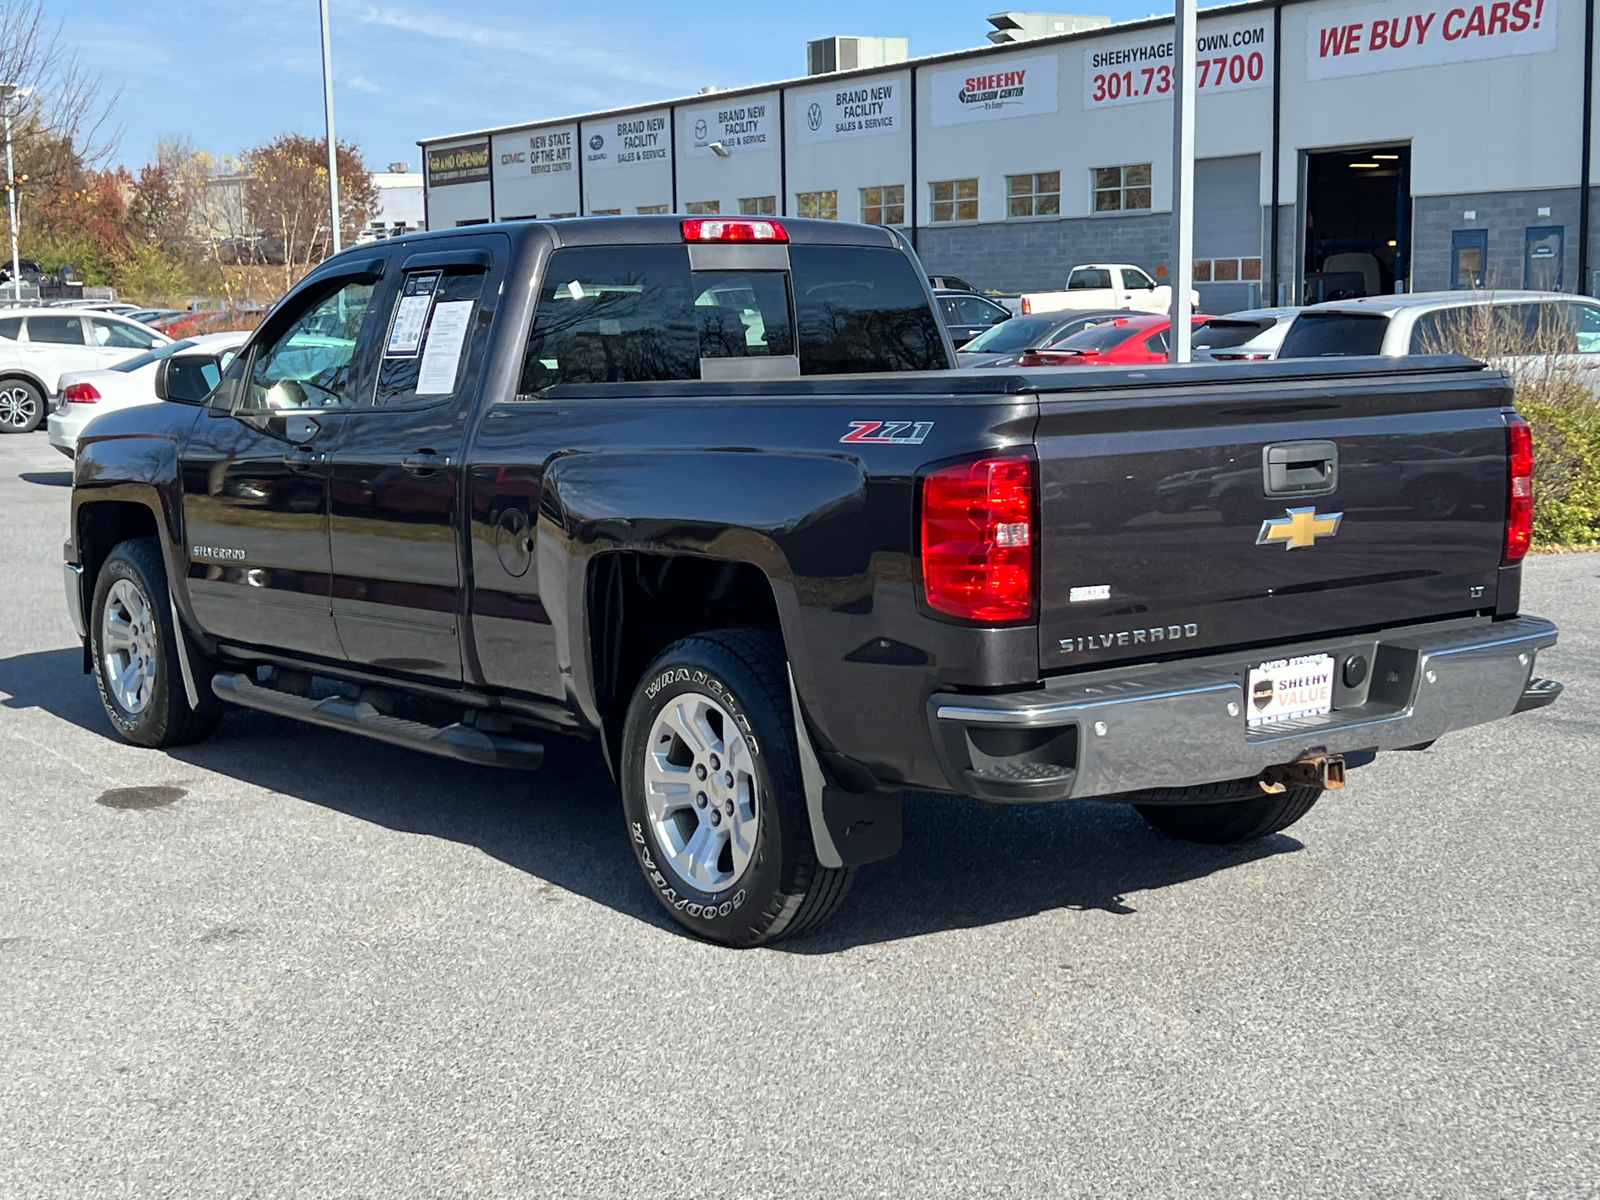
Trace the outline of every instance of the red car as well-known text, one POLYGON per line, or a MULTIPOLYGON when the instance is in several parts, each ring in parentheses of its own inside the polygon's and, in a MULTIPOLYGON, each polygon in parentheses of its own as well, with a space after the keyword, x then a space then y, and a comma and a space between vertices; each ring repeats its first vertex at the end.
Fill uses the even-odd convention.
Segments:
MULTIPOLYGON (((1087 328, 1045 349, 1029 350, 1018 359, 1017 366, 1091 365, 1145 365, 1167 361, 1170 318, 1161 314, 1141 314, 1120 317, 1087 328)), ((1196 327, 1208 320, 1208 316, 1196 314, 1191 318, 1196 327)))

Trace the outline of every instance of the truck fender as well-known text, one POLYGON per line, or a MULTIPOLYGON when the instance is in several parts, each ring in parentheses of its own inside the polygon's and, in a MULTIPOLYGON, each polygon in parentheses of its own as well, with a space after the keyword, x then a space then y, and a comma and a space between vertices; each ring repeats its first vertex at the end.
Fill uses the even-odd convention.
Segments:
POLYGON ((806 653, 799 612, 809 582, 865 570, 864 564, 844 561, 845 527, 865 506, 865 478, 859 466, 847 457, 818 454, 760 454, 732 450, 575 454, 555 459, 544 473, 537 541, 541 588, 571 699, 591 721, 599 722, 586 628, 588 563, 597 554, 619 550, 686 555, 749 564, 760 570, 771 586, 786 647, 792 659, 806 653))

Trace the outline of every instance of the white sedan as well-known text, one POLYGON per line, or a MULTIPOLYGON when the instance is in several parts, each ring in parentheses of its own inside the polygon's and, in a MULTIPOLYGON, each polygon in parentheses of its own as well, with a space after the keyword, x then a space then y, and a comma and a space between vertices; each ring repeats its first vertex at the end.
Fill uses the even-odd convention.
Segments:
POLYGON ((61 399, 47 420, 51 445, 70 457, 74 457, 78 440, 89 421, 107 411, 167 400, 192 404, 199 404, 219 381, 222 372, 250 335, 241 331, 204 335, 163 345, 105 370, 84 371, 61 375, 61 399))

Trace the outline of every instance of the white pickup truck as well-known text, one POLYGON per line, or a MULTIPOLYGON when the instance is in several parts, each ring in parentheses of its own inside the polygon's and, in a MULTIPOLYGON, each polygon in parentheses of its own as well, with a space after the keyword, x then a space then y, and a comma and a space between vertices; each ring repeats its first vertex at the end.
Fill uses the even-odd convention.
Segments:
MULTIPOLYGON (((1061 290, 992 297, 1018 315, 1045 313, 1065 310, 1122 309, 1161 313, 1169 312, 1171 304, 1170 286, 1159 285, 1141 268, 1128 264, 1086 264, 1072 267, 1065 289, 1061 290)), ((1191 291, 1192 304, 1199 308, 1198 292, 1191 291)))

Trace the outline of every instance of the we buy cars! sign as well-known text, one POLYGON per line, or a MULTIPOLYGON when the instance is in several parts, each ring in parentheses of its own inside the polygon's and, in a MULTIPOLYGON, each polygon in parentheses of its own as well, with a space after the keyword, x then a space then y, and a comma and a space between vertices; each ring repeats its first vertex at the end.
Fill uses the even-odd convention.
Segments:
POLYGON ((1557 47, 1556 0, 1495 0, 1491 3, 1379 4, 1320 13, 1310 18, 1307 29, 1307 77, 1325 78, 1552 51, 1557 47))

